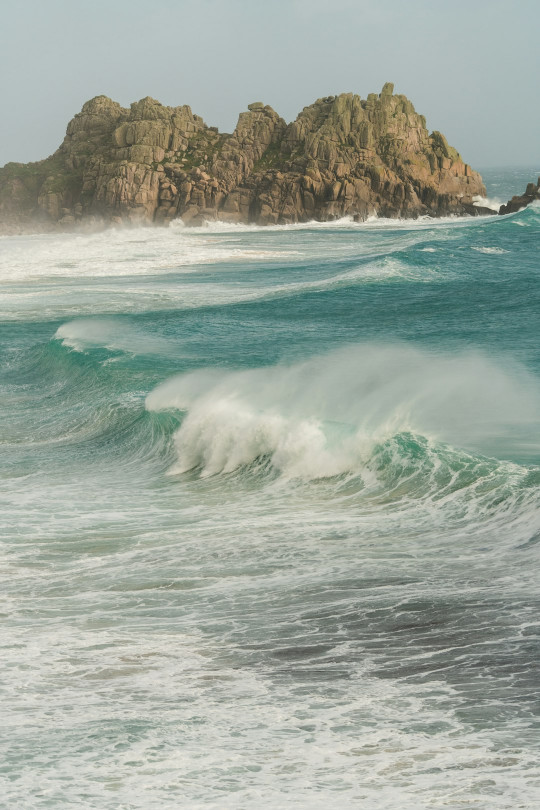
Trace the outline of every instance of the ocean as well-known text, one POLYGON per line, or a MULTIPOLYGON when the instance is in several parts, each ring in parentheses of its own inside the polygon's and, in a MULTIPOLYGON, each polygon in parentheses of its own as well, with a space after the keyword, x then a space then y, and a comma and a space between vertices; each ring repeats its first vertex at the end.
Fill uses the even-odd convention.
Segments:
MULTIPOLYGON (((0 338, 1 658, 0 806, 13 810, 84 808, 119 810, 198 808, 333 810, 365 807, 371 810, 537 808, 540 802, 539 633, 540 473, 540 205, 505 217, 350 221, 265 228, 214 224, 198 229, 179 226, 0 238, 0 338)), ((538 176, 538 168, 485 170, 489 197, 504 201, 538 176)))

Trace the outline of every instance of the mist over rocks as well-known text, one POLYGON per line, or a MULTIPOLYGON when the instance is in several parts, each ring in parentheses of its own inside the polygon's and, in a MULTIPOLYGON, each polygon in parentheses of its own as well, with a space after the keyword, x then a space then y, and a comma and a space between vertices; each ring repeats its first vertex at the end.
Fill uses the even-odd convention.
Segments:
POLYGON ((428 132, 425 121, 405 96, 393 94, 393 85, 387 82, 379 94, 372 93, 365 99, 351 93, 325 97, 304 108, 293 123, 288 124, 269 106, 257 101, 240 114, 233 134, 221 133, 186 106, 166 107, 149 96, 125 108, 103 95, 86 102, 68 125, 64 142, 51 157, 33 164, 8 163, 0 172, 0 226, 5 231, 67 229, 80 225, 166 223, 180 217, 191 226, 210 220, 271 225, 336 219, 348 215, 360 221, 373 214, 388 217, 482 213, 473 206, 474 197, 486 195, 481 176, 469 167, 439 131, 428 132))

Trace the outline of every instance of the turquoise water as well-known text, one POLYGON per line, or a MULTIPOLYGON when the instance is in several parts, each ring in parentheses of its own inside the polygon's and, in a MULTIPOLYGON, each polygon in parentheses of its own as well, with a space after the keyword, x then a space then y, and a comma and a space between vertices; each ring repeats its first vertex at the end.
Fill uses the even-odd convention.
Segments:
MULTIPOLYGON (((534 808, 540 797, 538 562, 540 530, 540 206, 506 217, 332 224, 267 228, 231 227, 116 230, 94 235, 41 235, 0 239, 0 405, 2 530, 2 709, 0 806, 8 808, 357 808, 534 808)), ((505 200, 537 175, 531 170, 486 171, 489 196, 505 200)))

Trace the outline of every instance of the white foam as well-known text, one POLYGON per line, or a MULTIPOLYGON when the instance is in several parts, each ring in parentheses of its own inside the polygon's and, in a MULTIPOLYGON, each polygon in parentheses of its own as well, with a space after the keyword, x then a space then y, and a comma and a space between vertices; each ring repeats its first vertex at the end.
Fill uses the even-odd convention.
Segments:
MULTIPOLYGON (((5 238, 0 251, 1 319, 72 319, 74 312, 83 318, 97 312, 103 315, 231 304, 330 288, 344 284, 391 278, 429 280, 441 268, 415 266, 399 260, 398 253, 423 242, 427 231, 431 242, 456 239, 457 229, 476 227, 479 217, 439 219, 401 220, 372 219, 361 224, 348 219, 325 223, 309 223, 305 225, 265 227, 211 223, 206 228, 188 228, 177 226, 166 228, 126 228, 90 234, 52 234, 5 238), (282 278, 276 279, 277 266, 282 278)), ((437 248, 429 246, 423 250, 430 253, 437 248)))
POLYGON ((494 198, 484 197, 480 195, 473 196, 473 204, 479 207, 488 208, 498 212, 503 203, 500 199, 494 198))
POLYGON ((187 414, 177 434, 178 472, 200 467, 204 476, 229 472, 267 456, 275 469, 285 476, 315 479, 363 469, 374 445, 405 431, 487 454, 511 454, 514 442, 539 432, 540 390, 537 381, 520 366, 500 367, 479 353, 466 352, 455 355, 436 355, 404 344, 390 345, 365 344, 350 347, 295 365, 240 371, 198 370, 169 380, 148 395, 145 406, 150 410, 179 409, 187 414), (506 447, 501 437, 510 437, 506 447))
POLYGON ((315 220, 310 220, 306 222, 275 225, 260 225, 253 223, 237 223, 214 220, 208 220, 199 226, 186 226, 181 219, 173 220, 168 227, 183 234, 200 234, 204 232, 216 234, 224 234, 270 232, 281 232, 318 229, 357 229, 366 223, 355 221, 350 215, 334 220, 322 222, 315 220))
POLYGON ((84 235, 80 234, 42 235, 12 238, 4 244, 0 259, 0 281, 44 280, 54 278, 87 278, 166 275, 171 273, 192 272, 197 265, 235 261, 253 261, 288 256, 288 250, 246 245, 242 247, 204 238, 204 231, 157 228, 125 228, 84 235))
MULTIPOLYGON (((489 808, 534 807, 535 785, 534 751, 523 745, 510 749, 502 735, 466 722, 461 691, 432 676, 427 684, 370 676, 366 671, 366 654, 355 644, 356 662, 346 664, 346 679, 340 678, 340 666, 330 659, 296 663, 296 689, 266 666, 240 665, 232 642, 205 638, 213 631, 187 634, 181 617, 176 628, 142 614, 131 626, 119 608, 130 611, 112 581, 107 596, 118 603, 115 624, 108 623, 104 601, 95 620, 41 622, 36 629, 11 628, 4 638, 10 667, 3 724, 12 744, 10 767, 17 766, 18 779, 5 779, 5 806, 39 808, 43 803, 104 808, 217 808, 333 810, 364 805, 375 810, 414 810, 419 807, 486 807, 483 798, 489 790, 489 808), (333 686, 325 693, 309 669, 323 673, 333 686), (225 647, 231 663, 222 660, 225 647)), ((228 593, 229 614, 253 644, 254 607, 242 616, 231 592, 228 593)), ((257 645, 271 662, 280 645, 273 639, 259 638, 257 645)), ((214 615, 225 624, 227 617, 218 614, 223 595, 217 590, 214 615)), ((344 599, 335 610, 358 610, 358 604, 344 599)), ((293 621, 269 605, 288 630, 293 621)), ((265 593, 255 588, 251 598, 265 599, 265 593)), ((94 598, 105 599, 106 591, 93 591, 94 598)), ((332 653, 339 660, 342 649, 337 643, 332 653)), ((144 592, 155 599, 155 588, 144 592)))
MULTIPOLYGON (((34 318, 69 317, 73 310, 73 296, 77 296, 76 312, 83 318, 98 310, 102 315, 159 309, 190 309, 217 305, 221 306, 332 288, 355 283, 378 281, 385 278, 428 280, 435 271, 431 269, 419 268, 400 261, 392 255, 416 243, 417 237, 409 235, 405 244, 401 239, 390 245, 382 256, 378 245, 362 250, 360 246, 354 246, 353 255, 359 255, 365 260, 347 271, 339 271, 340 264, 328 267, 325 275, 314 278, 310 272, 295 273, 294 280, 287 281, 287 273, 281 273, 281 279, 277 284, 273 275, 258 274, 255 281, 241 271, 241 265, 235 262, 234 273, 240 275, 233 282, 228 278, 222 280, 213 244, 202 246, 207 252, 208 261, 213 264, 211 277, 202 272, 202 281, 195 281, 194 276, 197 270, 194 266, 173 268, 170 274, 157 272, 151 285, 138 278, 145 273, 125 274, 129 278, 94 279, 86 286, 79 267, 71 283, 85 286, 43 288, 46 278, 36 285, 34 277, 27 277, 11 287, 5 284, 0 315, 4 318, 34 318), (188 284, 177 276, 190 275, 188 284), (365 261, 371 254, 374 260, 365 261)), ((256 249, 250 255, 246 268, 253 269, 253 263, 267 258, 271 251, 256 249)), ((303 252, 292 250, 278 254, 293 267, 303 252)), ((227 262, 232 261, 229 248, 227 262)), ((223 264, 221 269, 226 270, 229 265, 223 264)), ((243 251, 242 260, 248 259, 243 251)), ((159 267, 159 255, 155 264, 159 267)))
POLYGON ((507 250, 499 247, 479 246, 473 246, 472 250, 489 255, 500 255, 510 252, 507 250))
MULTIPOLYGON (((435 217, 427 215, 411 218, 394 218, 384 217, 373 214, 362 220, 356 220, 351 216, 345 216, 334 220, 324 221, 310 220, 306 222, 275 225, 263 225, 214 221, 206 221, 200 226, 185 226, 181 219, 173 220, 168 227, 173 230, 185 234, 200 234, 205 232, 215 234, 234 234, 266 232, 289 232, 311 230, 359 231, 388 229, 407 230, 423 230, 427 228, 436 228, 452 226, 467 226, 479 218, 454 214, 440 217, 435 217)), ((490 219, 489 215, 485 216, 490 219)))

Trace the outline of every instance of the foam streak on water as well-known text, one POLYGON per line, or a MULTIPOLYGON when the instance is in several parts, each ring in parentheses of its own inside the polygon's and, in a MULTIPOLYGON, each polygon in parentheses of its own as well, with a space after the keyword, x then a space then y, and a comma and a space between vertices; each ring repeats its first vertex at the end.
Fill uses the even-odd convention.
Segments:
POLYGON ((540 209, 533 207, 510 217, 407 221, 340 222, 268 229, 214 224, 204 228, 137 229, 96 234, 14 237, 1 240, 0 465, 2 637, 0 807, 33 809, 263 808, 412 810, 416 808, 534 808, 540 797, 539 741, 540 361, 538 334, 540 209))

